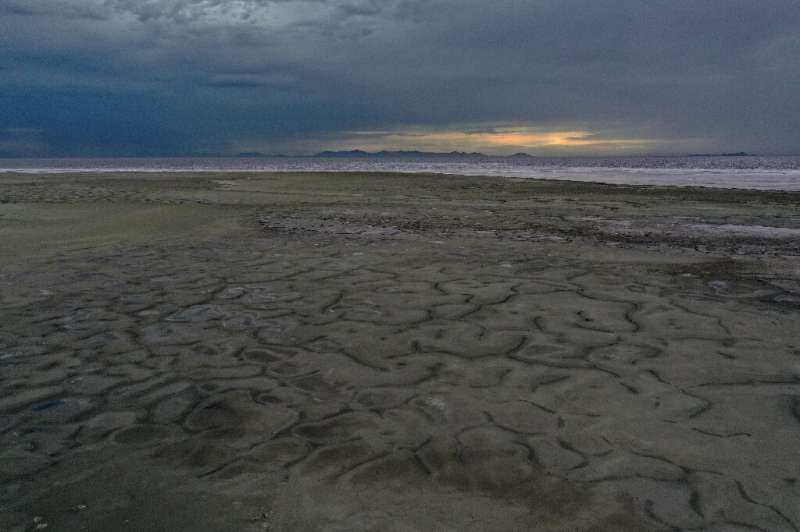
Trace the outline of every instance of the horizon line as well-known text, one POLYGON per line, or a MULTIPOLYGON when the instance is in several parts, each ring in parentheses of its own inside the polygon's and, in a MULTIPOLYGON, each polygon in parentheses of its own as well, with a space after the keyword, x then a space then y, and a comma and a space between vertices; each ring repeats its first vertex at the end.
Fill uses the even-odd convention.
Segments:
POLYGON ((480 156, 490 158, 506 158, 524 157, 548 159, 591 158, 626 158, 649 157, 800 157, 800 153, 751 153, 742 151, 736 152, 704 153, 689 152, 679 153, 602 154, 538 155, 522 152, 507 155, 499 154, 489 154, 481 152, 470 152, 455 150, 447 152, 441 152, 417 150, 389 150, 369 151, 356 149, 354 150, 324 150, 311 154, 299 154, 267 153, 252 151, 239 152, 238 154, 212 153, 178 154, 116 155, 46 155, 41 156, 0 154, 0 160, 27 159, 145 159, 168 158, 174 159, 213 158, 243 159, 254 158, 320 158, 324 154, 337 154, 343 157, 351 153, 358 153, 362 156, 374 156, 384 154, 412 154, 445 156, 449 155, 474 156, 480 156))

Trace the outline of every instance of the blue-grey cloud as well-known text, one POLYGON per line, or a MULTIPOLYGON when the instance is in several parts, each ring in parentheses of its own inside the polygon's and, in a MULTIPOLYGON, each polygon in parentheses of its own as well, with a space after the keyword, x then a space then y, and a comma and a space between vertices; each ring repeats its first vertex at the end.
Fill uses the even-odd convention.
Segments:
MULTIPOLYGON (((794 0, 618 0, 610 3, 593 0, 329 0, 0 0, 0 154, 39 155, 149 155, 235 152, 247 148, 292 150, 336 147, 337 139, 356 139, 352 131, 446 131, 488 133, 512 126, 593 133, 592 139, 653 139, 649 151, 738 150, 773 152, 800 152, 800 60, 800 5, 794 0)), ((609 147, 599 143, 583 148, 601 151, 609 147)))

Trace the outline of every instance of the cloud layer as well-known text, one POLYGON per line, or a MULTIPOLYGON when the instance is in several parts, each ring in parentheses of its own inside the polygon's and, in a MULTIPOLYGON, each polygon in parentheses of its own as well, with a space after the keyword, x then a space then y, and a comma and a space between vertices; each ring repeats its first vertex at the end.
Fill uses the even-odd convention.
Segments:
POLYGON ((712 151, 800 152, 800 32, 800 5, 794 0, 617 0, 608 3, 591 0, 293 0, 0 0, 0 155, 184 155, 252 150, 292 152, 354 147, 359 138, 368 146, 407 148, 434 146, 504 152, 526 149, 534 153, 618 153, 712 151), (477 137, 464 132, 496 130, 477 137))

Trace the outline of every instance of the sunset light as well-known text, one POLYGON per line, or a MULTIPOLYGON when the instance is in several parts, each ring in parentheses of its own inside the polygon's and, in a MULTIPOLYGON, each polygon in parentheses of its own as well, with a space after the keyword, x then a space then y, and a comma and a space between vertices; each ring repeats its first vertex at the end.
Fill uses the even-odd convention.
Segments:
MULTIPOLYGON (((338 149, 374 151, 389 150, 415 150, 445 152, 456 151, 478 152, 490 154, 509 154, 517 152, 528 152, 535 154, 585 153, 594 150, 613 153, 641 152, 659 141, 653 139, 622 138, 600 135, 585 129, 548 129, 530 126, 506 126, 502 127, 466 127, 441 130, 431 130, 419 127, 387 131, 355 131, 346 133, 331 141, 315 140, 310 146, 338 149)), ((664 146, 667 141, 660 141, 664 146)))

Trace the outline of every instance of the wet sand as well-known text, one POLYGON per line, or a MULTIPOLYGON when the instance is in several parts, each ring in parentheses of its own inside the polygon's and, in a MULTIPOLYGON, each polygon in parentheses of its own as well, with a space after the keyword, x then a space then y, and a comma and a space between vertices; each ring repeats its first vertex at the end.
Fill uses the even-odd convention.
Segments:
POLYGON ((450 176, 328 174, 4 175, 0 184, 0 530, 175 531, 523 531, 756 530, 799 531, 800 527, 800 194, 623 186, 450 176))

